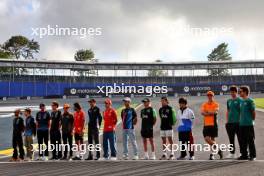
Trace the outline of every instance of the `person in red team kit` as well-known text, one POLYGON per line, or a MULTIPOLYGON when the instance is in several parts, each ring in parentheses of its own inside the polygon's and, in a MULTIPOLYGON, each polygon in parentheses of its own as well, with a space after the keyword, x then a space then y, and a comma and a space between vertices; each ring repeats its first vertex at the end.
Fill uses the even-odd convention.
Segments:
POLYGON ((108 97, 105 101, 105 110, 103 113, 104 124, 103 141, 104 159, 107 160, 109 159, 109 146, 110 144, 111 154, 111 160, 116 160, 116 141, 115 130, 117 122, 117 113, 115 109, 113 108, 112 107, 112 102, 108 97))
POLYGON ((76 156, 72 159, 75 160, 81 160, 82 158, 81 153, 80 155, 81 146, 79 145, 83 144, 84 124, 85 126, 85 114, 83 110, 82 109, 81 105, 78 103, 74 103, 74 111, 75 109, 74 118, 74 133, 75 141, 78 146, 78 151, 76 152, 76 156))

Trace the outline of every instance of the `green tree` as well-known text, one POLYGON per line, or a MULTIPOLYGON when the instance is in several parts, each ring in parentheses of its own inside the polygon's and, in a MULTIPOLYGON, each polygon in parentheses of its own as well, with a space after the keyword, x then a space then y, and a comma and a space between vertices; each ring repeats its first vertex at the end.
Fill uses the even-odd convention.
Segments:
MULTIPOLYGON (((32 39, 33 40, 30 40, 23 36, 19 35, 17 36, 13 36, 4 43, 1 47, 1 49, 5 51, 5 53, 9 53, 9 57, 7 58, 26 59, 35 59, 35 54, 39 53, 40 47, 40 46, 37 42, 32 39)), ((27 73, 27 69, 23 68, 16 68, 15 70, 16 74, 23 74, 27 73)))
MULTIPOLYGON (((75 61, 81 61, 92 62, 96 62, 99 61, 94 58, 94 52, 90 49, 83 49, 76 51, 76 52, 74 56, 75 61)), ((88 70, 86 71, 77 71, 80 76, 87 76, 97 74, 97 72, 93 70, 88 70)))
MULTIPOLYGON (((0 48, 0 58, 3 59, 10 59, 11 58, 11 54, 9 52, 5 51, 2 49, 1 50, 1 45, 0 48)), ((12 69, 10 68, 0 68, 0 74, 7 73, 11 73, 12 71, 12 69)))
MULTIPOLYGON (((168 75, 167 72, 164 71, 164 70, 152 69, 154 70, 149 70, 148 72, 148 76, 151 77, 168 76, 166 75, 168 75)), ((159 59, 158 59, 154 61, 157 63, 161 63, 163 61, 159 59)))
MULTIPOLYGON (((209 62, 210 61, 228 61, 232 60, 231 53, 230 55, 228 49, 228 44, 226 43, 221 43, 221 44, 217 46, 217 47, 213 49, 211 53, 207 56, 209 62)), ((208 69, 207 71, 210 77, 211 76, 223 76, 230 75, 230 74, 228 70, 229 69, 225 69, 220 68, 216 69, 208 69)))
POLYGON ((8 40, 6 41, 2 47, 5 50, 9 52, 17 59, 35 59, 34 54, 39 53, 40 46, 39 46, 38 42, 34 41, 33 39, 31 40, 23 36, 19 36, 21 35, 17 36, 13 36, 8 40))

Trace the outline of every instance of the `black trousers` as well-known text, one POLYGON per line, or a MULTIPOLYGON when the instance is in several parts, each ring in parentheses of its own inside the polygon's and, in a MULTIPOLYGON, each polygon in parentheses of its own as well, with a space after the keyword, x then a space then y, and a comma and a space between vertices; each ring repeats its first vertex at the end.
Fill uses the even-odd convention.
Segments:
POLYGON ((14 149, 13 152, 13 158, 16 159, 18 158, 18 153, 17 146, 19 149, 19 158, 24 159, 24 155, 25 155, 24 151, 23 144, 22 134, 13 134, 12 142, 13 148, 14 149))
POLYGON ((41 145, 43 145, 43 141, 46 146, 46 149, 44 153, 45 156, 48 156, 49 155, 48 148, 49 135, 49 131, 47 130, 37 130, 38 148, 39 147, 39 155, 40 157, 44 155, 43 154, 41 150, 40 149, 41 149, 41 145))
MULTIPOLYGON (((88 144, 95 144, 93 145, 99 144, 99 131, 100 130, 96 129, 89 128, 88 131, 88 144)), ((100 158, 100 151, 96 151, 96 157, 99 158, 100 158)), ((93 156, 93 152, 91 151, 89 151, 89 157, 92 158, 93 156)))
POLYGON ((237 136, 238 141, 240 148, 240 154, 241 152, 241 143, 239 133, 239 123, 227 123, 226 125, 226 129, 229 139, 230 144, 234 145, 233 146, 233 150, 230 151, 230 153, 235 154, 236 147, 235 146, 235 136, 237 136))
POLYGON ((59 148, 59 146, 61 143, 61 134, 59 130, 50 130, 50 139, 51 145, 52 143, 55 147, 53 151, 52 152, 53 157, 52 155, 52 157, 55 159, 61 158, 62 156, 62 152, 59 148))
POLYGON ((252 157, 256 157, 256 153, 255 142, 254 143, 255 137, 254 126, 240 126, 239 128, 239 132, 241 143, 241 153, 243 158, 247 158, 248 156, 248 148, 249 150, 249 156, 252 157))
POLYGON ((190 157, 194 156, 194 150, 192 146, 190 145, 194 144, 194 140, 193 138, 192 131, 182 131, 184 132, 180 132, 178 133, 179 137, 179 142, 180 140, 181 144, 185 144, 187 145, 183 145, 181 149, 181 157, 185 157, 187 156, 187 152, 186 152, 188 149, 190 156, 190 157))
POLYGON ((62 133, 63 144, 65 145, 68 144, 70 145, 65 146, 64 155, 64 157, 67 157, 68 153, 68 148, 70 152, 70 157, 74 156, 73 155, 72 147, 73 143, 73 137, 72 133, 62 133))

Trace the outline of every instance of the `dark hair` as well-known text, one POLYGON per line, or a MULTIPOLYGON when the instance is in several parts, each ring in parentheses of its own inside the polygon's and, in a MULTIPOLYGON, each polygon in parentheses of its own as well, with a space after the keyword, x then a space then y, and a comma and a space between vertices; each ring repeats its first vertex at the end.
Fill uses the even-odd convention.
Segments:
POLYGON ((162 99, 160 100, 164 100, 168 102, 168 98, 164 96, 160 98, 162 99))
POLYGON ((179 98, 179 104, 185 104, 186 106, 187 102, 187 99, 183 97, 179 98))
POLYGON ((32 112, 30 108, 26 108, 25 111, 26 113, 27 111, 30 115, 31 113, 32 112))
POLYGON ((73 107, 79 110, 81 109, 81 105, 77 102, 73 104, 75 106, 73 107))
POLYGON ((54 106, 59 107, 59 103, 55 101, 54 102, 53 100, 52 105, 56 105, 54 106))
POLYGON ((241 86, 240 89, 241 90, 244 92, 246 92, 247 96, 250 92, 250 88, 247 86, 241 86))
POLYGON ((40 107, 45 107, 45 104, 44 103, 40 103, 39 107, 42 108, 40 107))
POLYGON ((231 86, 229 90, 231 91, 238 92, 238 90, 237 86, 231 86))

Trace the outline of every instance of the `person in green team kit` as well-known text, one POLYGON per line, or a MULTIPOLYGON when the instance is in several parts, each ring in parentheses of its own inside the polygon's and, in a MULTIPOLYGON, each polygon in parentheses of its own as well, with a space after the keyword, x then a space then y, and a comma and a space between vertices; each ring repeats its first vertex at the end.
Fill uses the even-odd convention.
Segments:
POLYGON ((238 134, 239 132, 239 124, 240 112, 240 108, 241 98, 238 97, 238 88, 235 86, 231 86, 230 88, 231 98, 227 100, 227 118, 226 129, 229 139, 230 143, 233 147, 233 148, 227 156, 227 158, 234 158, 236 157, 235 152, 235 136, 237 136, 239 145, 240 145, 240 139, 238 134))
POLYGON ((174 109, 170 106, 169 107, 169 102, 167 97, 162 97, 161 100, 161 104, 163 106, 159 109, 159 113, 161 120, 160 131, 160 135, 162 140, 163 148, 163 154, 160 160, 164 160, 166 159, 173 160, 174 158, 174 154, 172 149, 173 145, 173 127, 171 126, 175 125, 176 121, 176 113, 174 109), (167 150, 166 152, 167 139, 170 146, 171 153, 170 154, 168 159, 167 157, 167 150))
POLYGON ((241 142, 241 156, 237 159, 242 160, 246 160, 248 159, 252 161, 256 160, 256 149, 254 140, 255 140, 254 126, 254 122, 256 117, 255 106, 254 101, 250 98, 248 97, 249 95, 250 90, 248 86, 244 86, 240 87, 240 95, 242 99, 242 100, 240 104, 240 115, 239 130, 239 134, 241 142), (249 149, 249 159, 248 156, 248 147, 249 149))
POLYGON ((143 139, 144 150, 145 154, 144 159, 147 160, 149 159, 154 160, 156 159, 155 152, 155 147, 153 139, 153 127, 155 124, 157 115, 155 109, 151 107, 151 103, 149 98, 146 98, 142 100, 142 101, 144 105, 144 109, 141 110, 141 116, 142 122, 141 131, 141 135, 143 139), (147 140, 148 138, 151 146, 151 149, 152 153, 150 158, 148 154, 147 144, 147 140))

